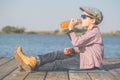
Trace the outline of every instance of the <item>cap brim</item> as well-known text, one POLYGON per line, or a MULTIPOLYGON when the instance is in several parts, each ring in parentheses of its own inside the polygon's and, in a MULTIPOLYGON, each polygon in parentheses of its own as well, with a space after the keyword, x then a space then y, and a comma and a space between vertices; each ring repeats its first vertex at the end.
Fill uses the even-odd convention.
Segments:
POLYGON ((80 7, 81 10, 87 13, 93 17, 94 17, 92 14, 87 11, 84 7, 80 7))
POLYGON ((87 10, 82 7, 80 7, 81 10, 89 14, 91 13, 87 12, 87 10))
POLYGON ((83 11, 86 11, 81 7, 79 8, 83 11))

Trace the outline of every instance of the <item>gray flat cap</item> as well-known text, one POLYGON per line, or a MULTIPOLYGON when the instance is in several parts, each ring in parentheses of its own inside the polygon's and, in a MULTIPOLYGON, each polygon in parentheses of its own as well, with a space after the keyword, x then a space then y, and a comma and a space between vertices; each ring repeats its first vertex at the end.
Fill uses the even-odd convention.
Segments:
POLYGON ((95 18, 96 18, 96 24, 102 23, 100 22, 103 20, 103 16, 101 11, 99 9, 91 7, 80 7, 81 10, 87 13, 95 18))

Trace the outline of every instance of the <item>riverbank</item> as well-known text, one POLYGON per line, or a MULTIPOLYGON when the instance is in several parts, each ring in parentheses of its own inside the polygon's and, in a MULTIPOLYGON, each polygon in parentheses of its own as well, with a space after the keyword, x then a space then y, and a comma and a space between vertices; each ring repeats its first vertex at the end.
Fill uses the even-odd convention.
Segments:
MULTIPOLYGON (((27 31, 23 33, 19 33, 22 34, 46 34, 59 35, 63 35, 67 33, 67 30, 66 32, 57 30, 53 31, 27 31)), ((102 35, 105 36, 120 36, 120 31, 115 31, 111 32, 102 32, 102 35)), ((82 34, 82 32, 77 32, 77 34, 82 34)), ((8 33, 4 33, 0 32, 0 34, 6 34, 8 33)), ((15 33, 9 33, 12 34, 17 34, 15 33)))
POLYGON ((107 36, 120 36, 120 31, 114 31, 112 32, 106 32, 102 33, 102 35, 107 36))
MULTIPOLYGON (((29 31, 24 33, 27 34, 49 34, 62 35, 66 34, 68 32, 61 31, 55 30, 57 31, 29 31)), ((105 36, 120 36, 120 31, 116 31, 112 32, 102 32, 102 35, 105 36)), ((82 34, 82 32, 77 32, 77 34, 82 34)))

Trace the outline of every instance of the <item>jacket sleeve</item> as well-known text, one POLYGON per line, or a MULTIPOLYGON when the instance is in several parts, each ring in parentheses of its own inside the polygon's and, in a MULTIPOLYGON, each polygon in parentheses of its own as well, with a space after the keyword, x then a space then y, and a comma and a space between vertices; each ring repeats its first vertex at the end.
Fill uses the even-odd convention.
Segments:
POLYGON ((88 31, 84 34, 80 36, 77 36, 73 30, 72 30, 68 32, 68 35, 74 47, 86 46, 94 43, 96 39, 95 40, 96 32, 97 31, 91 31, 93 30, 88 31))

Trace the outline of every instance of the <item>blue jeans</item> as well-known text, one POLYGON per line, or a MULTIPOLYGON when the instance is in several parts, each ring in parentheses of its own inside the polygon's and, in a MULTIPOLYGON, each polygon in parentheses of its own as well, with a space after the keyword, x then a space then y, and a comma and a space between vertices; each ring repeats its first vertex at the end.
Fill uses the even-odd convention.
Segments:
POLYGON ((79 54, 73 53, 72 53, 69 55, 65 55, 64 52, 60 51, 54 51, 56 52, 52 52, 44 55, 38 55, 37 58, 38 56, 37 61, 38 61, 37 66, 35 69, 35 71, 50 71, 63 70, 76 69, 80 69, 80 58, 79 54))

